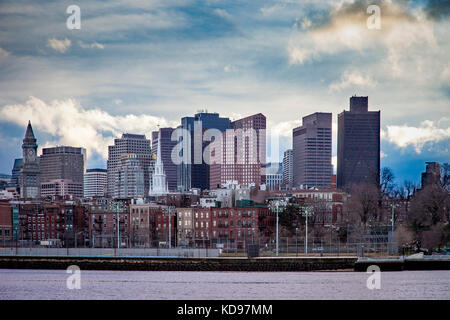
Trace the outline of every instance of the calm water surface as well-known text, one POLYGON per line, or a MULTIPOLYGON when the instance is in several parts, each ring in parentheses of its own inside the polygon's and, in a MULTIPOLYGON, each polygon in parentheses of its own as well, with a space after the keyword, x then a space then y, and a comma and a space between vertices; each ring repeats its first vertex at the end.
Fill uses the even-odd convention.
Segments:
POLYGON ((196 299, 358 299, 450 299, 450 271, 419 271, 381 272, 381 290, 367 290, 366 282, 369 275, 365 273, 347 272, 183 272, 106 271, 81 271, 81 290, 67 290, 66 280, 69 275, 63 270, 22 270, 0 269, 0 299, 196 299))

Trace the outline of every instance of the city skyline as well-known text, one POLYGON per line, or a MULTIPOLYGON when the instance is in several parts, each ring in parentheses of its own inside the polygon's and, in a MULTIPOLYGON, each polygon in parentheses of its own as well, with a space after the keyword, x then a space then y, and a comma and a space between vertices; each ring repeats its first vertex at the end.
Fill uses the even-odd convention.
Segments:
POLYGON ((380 30, 369 30, 366 25, 368 1, 343 1, 305 2, 267 1, 248 3, 206 1, 201 3, 175 1, 125 4, 121 1, 112 1, 106 9, 95 2, 81 5, 81 30, 68 30, 66 25, 68 1, 32 3, 6 1, 2 3, 0 24, 6 32, 0 43, 0 62, 2 94, 0 100, 0 172, 10 174, 15 158, 20 158, 20 145, 26 121, 31 120, 40 149, 57 145, 68 145, 87 148, 87 168, 106 167, 107 147, 124 132, 150 135, 158 127, 177 127, 180 118, 205 108, 233 120, 261 112, 267 117, 267 128, 281 134, 280 156, 292 146, 292 129, 300 125, 302 117, 315 112, 332 112, 332 156, 335 164, 337 148, 337 114, 348 108, 348 96, 369 96, 370 108, 381 111, 381 167, 391 166, 399 184, 406 179, 418 182, 425 161, 448 162, 450 133, 448 111, 450 66, 447 55, 450 45, 446 32, 449 24, 446 14, 448 4, 443 3, 438 14, 434 2, 416 1, 380 2, 382 22, 380 30))

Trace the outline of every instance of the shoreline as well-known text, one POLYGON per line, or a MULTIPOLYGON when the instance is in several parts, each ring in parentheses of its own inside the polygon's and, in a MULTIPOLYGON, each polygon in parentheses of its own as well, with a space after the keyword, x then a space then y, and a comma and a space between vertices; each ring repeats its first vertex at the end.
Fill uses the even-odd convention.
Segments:
POLYGON ((227 257, 221 258, 216 257, 198 258, 152 257, 94 257, 28 256, 0 256, 0 269, 66 269, 72 265, 77 265, 83 270, 147 271, 210 271, 265 272, 295 272, 299 271, 326 272, 347 272, 351 271, 366 272, 368 267, 375 265, 382 271, 425 270, 450 270, 450 259, 446 258, 423 259, 393 258, 380 258, 334 257, 288 257, 231 258, 227 257))

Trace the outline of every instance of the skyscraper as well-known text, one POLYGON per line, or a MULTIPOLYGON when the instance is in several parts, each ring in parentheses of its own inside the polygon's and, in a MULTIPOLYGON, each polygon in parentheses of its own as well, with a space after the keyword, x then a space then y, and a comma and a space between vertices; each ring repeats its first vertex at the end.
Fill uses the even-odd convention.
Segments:
POLYGON ((213 144, 211 157, 210 176, 210 189, 214 189, 227 182, 234 181, 243 186, 258 185, 262 183, 262 175, 265 176, 265 172, 262 172, 262 167, 266 162, 266 118, 263 114, 260 113, 231 122, 231 128, 222 135, 222 140, 213 144))
POLYGON ((113 198, 127 198, 146 197, 149 193, 151 181, 152 165, 153 161, 150 153, 146 154, 122 154, 120 157, 119 164, 115 169, 114 174, 115 172, 114 191, 113 198))
POLYGON ((71 180, 76 183, 83 183, 83 177, 85 172, 86 162, 86 149, 77 147, 63 146, 56 146, 58 147, 44 148, 42 150, 42 154, 40 158, 41 184, 42 183, 57 179, 64 179, 71 180))
POLYGON ((174 130, 173 128, 161 128, 157 131, 152 132, 152 153, 155 159, 157 156, 157 152, 159 140, 159 134, 161 137, 161 159, 164 166, 164 171, 166 176, 168 188, 170 190, 177 190, 177 166, 172 160, 172 150, 177 145, 177 141, 171 141, 172 134, 174 130))
POLYGON ((329 189, 331 186, 331 177, 333 172, 332 163, 332 155, 331 151, 332 145, 332 113, 320 113, 318 112, 302 118, 302 126, 297 128, 293 129, 293 183, 295 187, 303 186, 310 187, 315 187, 319 189, 329 189))
POLYGON ((368 183, 379 184, 380 162, 380 111, 368 111, 368 97, 360 97, 354 96, 350 98, 350 111, 344 111, 338 115, 338 135, 337 188, 348 190, 352 185, 363 183, 368 183))
POLYGON ((422 189, 426 187, 427 186, 439 183, 441 178, 441 171, 440 164, 437 162, 426 162, 426 171, 421 174, 421 187, 422 189))
POLYGON ((91 197, 89 198, 98 197, 104 197, 106 192, 107 180, 107 169, 100 169, 94 168, 96 169, 87 169, 84 175, 84 197, 91 197))
POLYGON ((221 118, 218 113, 199 112, 192 117, 185 117, 181 119, 181 124, 178 128, 183 129, 183 136, 179 138, 183 148, 180 155, 184 160, 177 168, 177 179, 178 189, 182 191, 186 191, 192 188, 196 188, 205 189, 209 188, 210 182, 210 169, 203 156, 205 148, 209 145, 210 141, 203 141, 203 135, 206 130, 211 129, 216 129, 222 132, 230 128, 230 118, 221 118))
POLYGON ((288 187, 292 187, 293 181, 293 150, 289 149, 284 152, 283 161, 283 184, 287 185, 288 187))
POLYGON ((150 140, 146 139, 145 135, 141 135, 124 133, 121 138, 114 139, 114 145, 108 147, 107 175, 107 196, 111 197, 114 193, 115 174, 116 168, 120 165, 121 159, 121 155, 126 154, 151 154, 151 147, 150 140))
POLYGON ((20 194, 20 198, 40 198, 40 174, 39 165, 37 159, 37 149, 38 145, 35 137, 33 131, 30 121, 29 120, 22 146, 23 152, 23 164, 21 169, 19 178, 20 194))
MULTIPOLYGON (((11 187, 19 188, 19 181, 20 173, 23 163, 23 159, 21 158, 19 158, 14 160, 14 164, 12 169, 12 173, 11 177, 10 186, 11 187)), ((39 159, 40 158, 36 159, 39 160, 39 159)))

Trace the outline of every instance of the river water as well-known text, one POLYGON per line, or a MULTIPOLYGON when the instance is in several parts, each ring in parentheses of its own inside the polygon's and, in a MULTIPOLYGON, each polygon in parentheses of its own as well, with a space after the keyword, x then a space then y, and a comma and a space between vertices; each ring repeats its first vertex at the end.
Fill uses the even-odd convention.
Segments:
POLYGON ((187 299, 202 299, 206 300, 237 299, 365 299, 450 299, 450 271, 419 271, 381 272, 381 289, 368 289, 366 284, 369 274, 353 272, 168 272, 122 271, 80 271, 81 289, 67 289, 67 278, 72 275, 63 270, 22 270, 0 269, 0 299, 168 299, 174 300, 187 299))

